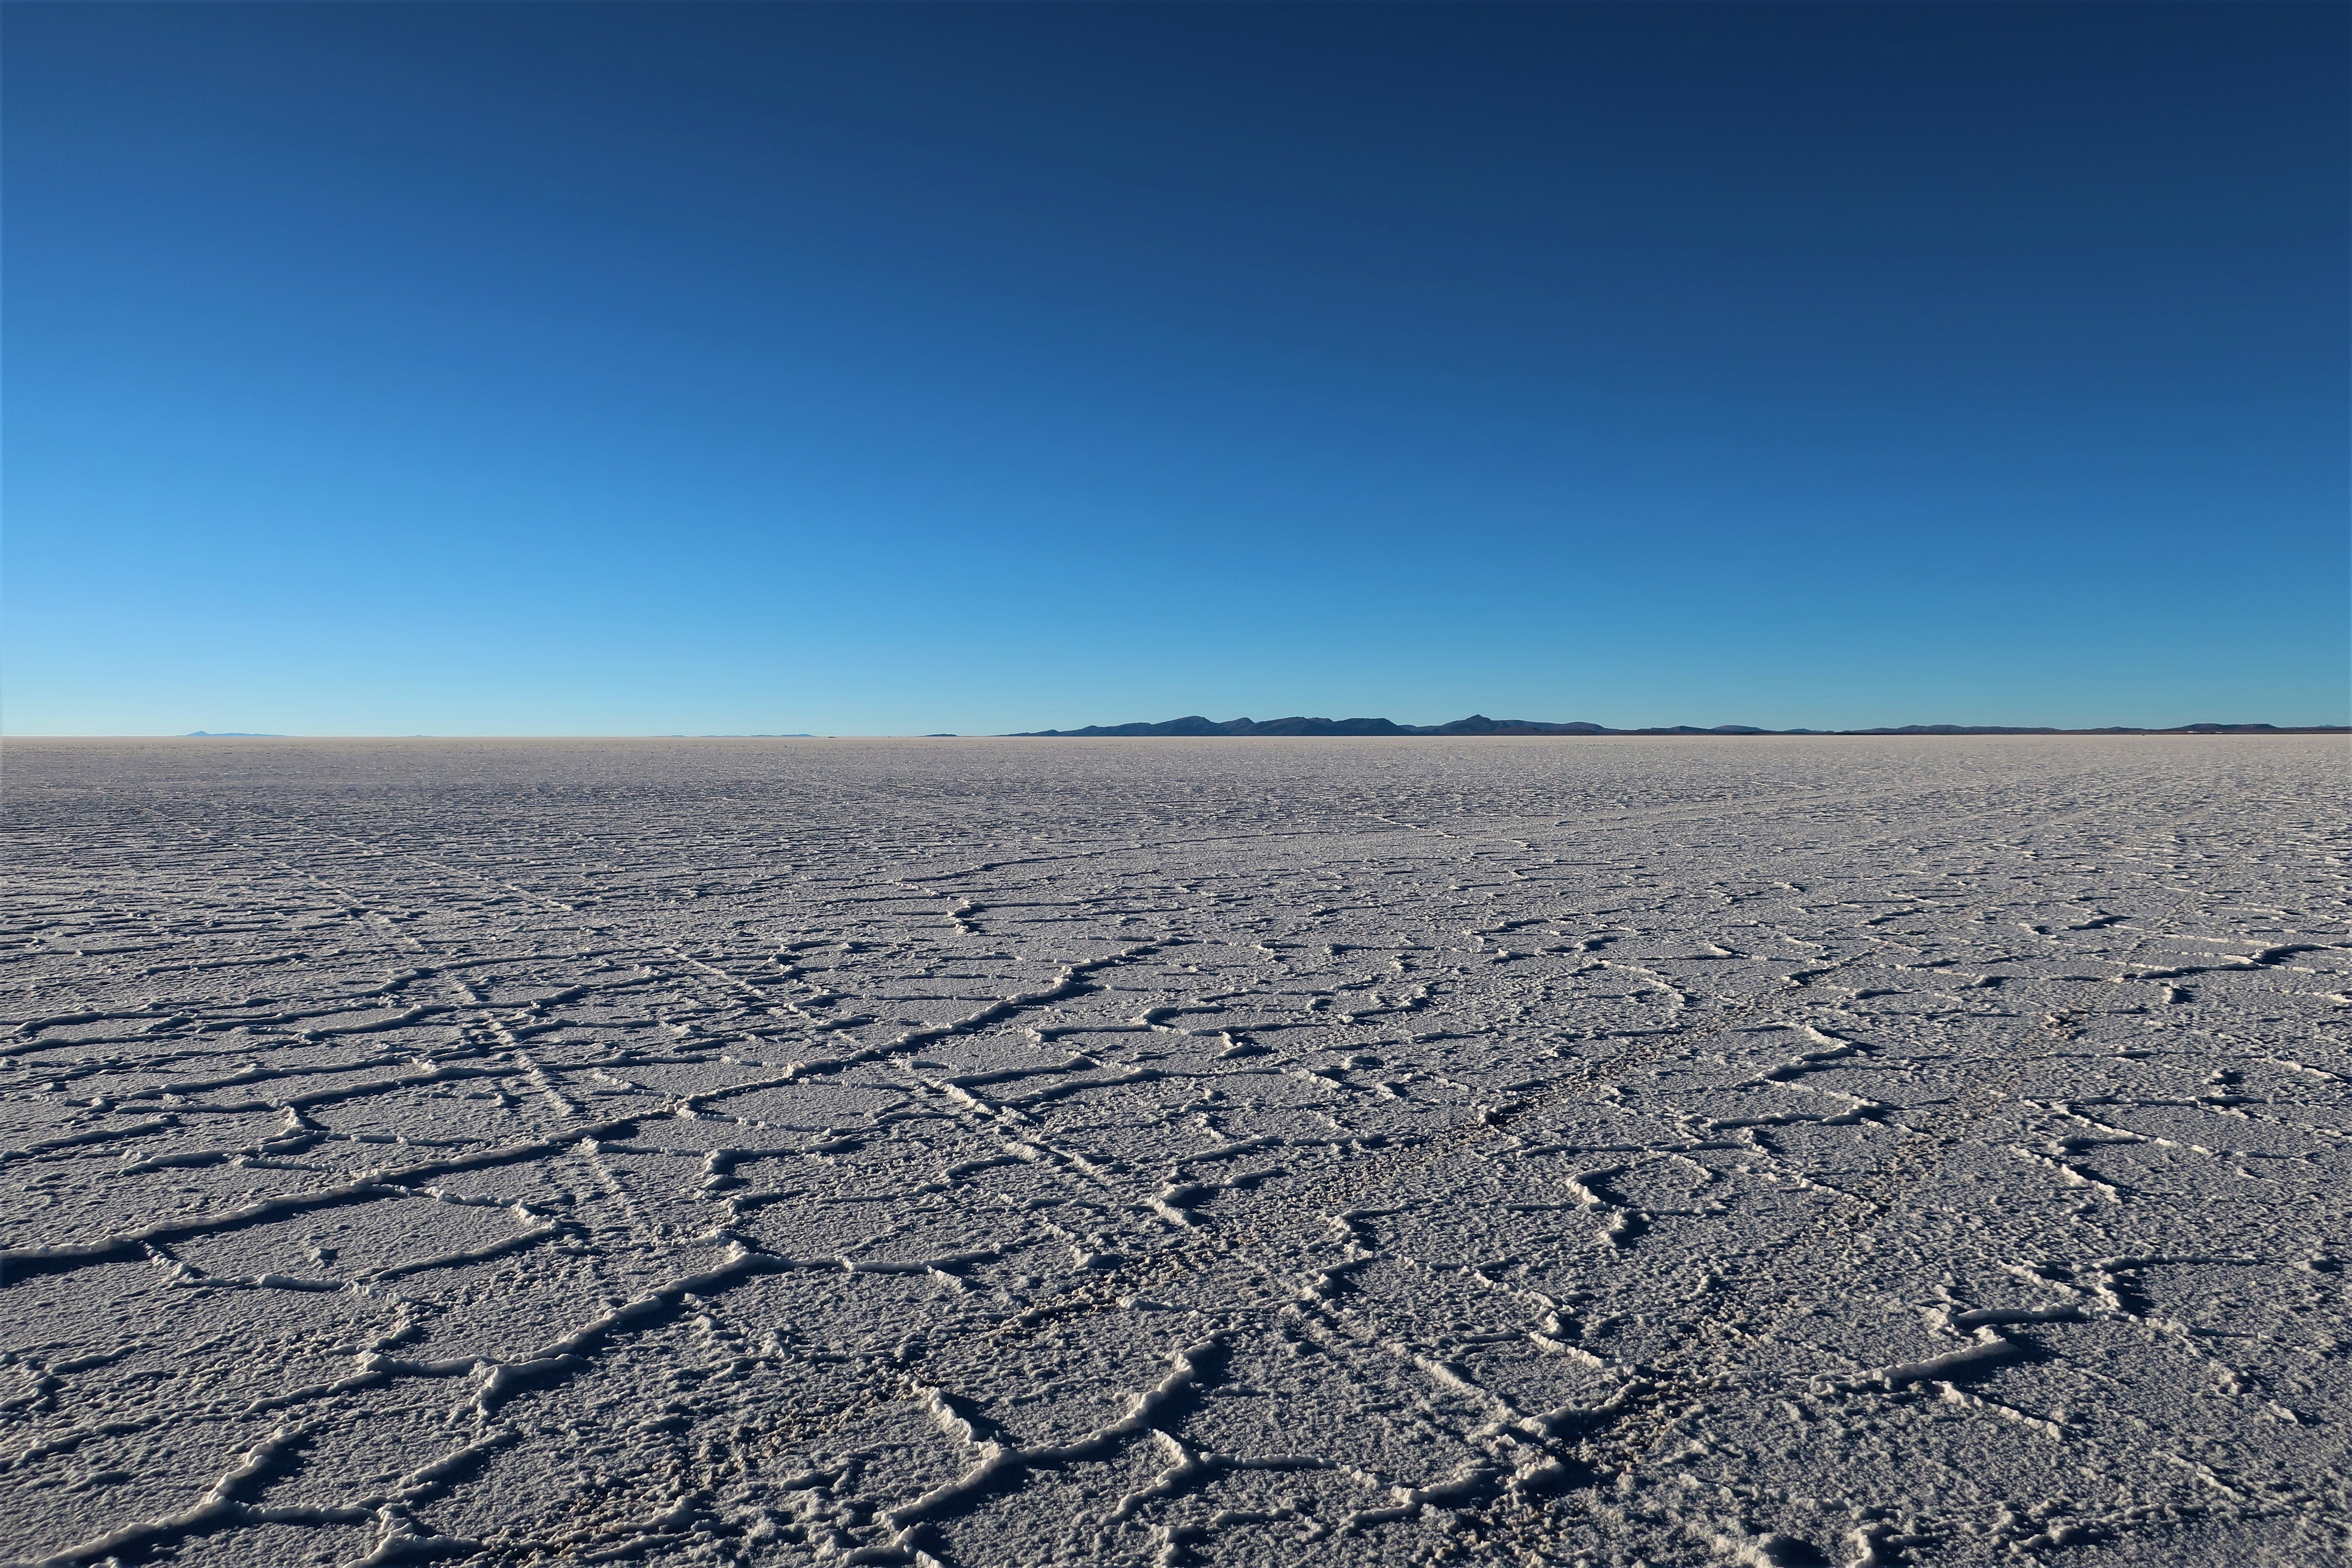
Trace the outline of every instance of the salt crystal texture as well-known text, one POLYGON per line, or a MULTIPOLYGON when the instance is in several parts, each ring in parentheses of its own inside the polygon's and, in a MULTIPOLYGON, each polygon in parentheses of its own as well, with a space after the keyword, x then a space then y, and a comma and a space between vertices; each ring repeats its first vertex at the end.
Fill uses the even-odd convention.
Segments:
POLYGON ((2340 739, 10 742, 5 1023, 0 1041, 0 1558, 21 1563, 1210 1563, 2301 1564, 2347 1562, 2348 1325, 2347 753, 2340 739))

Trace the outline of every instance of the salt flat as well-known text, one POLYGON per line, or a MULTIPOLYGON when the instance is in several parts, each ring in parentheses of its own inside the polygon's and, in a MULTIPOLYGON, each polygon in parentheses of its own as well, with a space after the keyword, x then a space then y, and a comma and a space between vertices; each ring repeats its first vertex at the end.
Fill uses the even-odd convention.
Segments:
POLYGON ((0 1191, 0 1558, 24 1563, 2316 1563, 2352 1561, 2352 1364, 2346 747, 2340 738, 2005 740, 394 742, 10 742, 0 1191))

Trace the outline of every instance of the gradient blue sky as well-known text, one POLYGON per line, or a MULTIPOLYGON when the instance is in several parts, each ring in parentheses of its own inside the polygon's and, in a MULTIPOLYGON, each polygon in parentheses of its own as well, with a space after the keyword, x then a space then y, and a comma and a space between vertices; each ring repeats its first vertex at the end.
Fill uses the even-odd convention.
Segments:
POLYGON ((1761 724, 2344 722, 2347 710, 2347 9, 2336 5, 7 5, 4 721, 9 733, 979 732, 1205 713, 1761 724))

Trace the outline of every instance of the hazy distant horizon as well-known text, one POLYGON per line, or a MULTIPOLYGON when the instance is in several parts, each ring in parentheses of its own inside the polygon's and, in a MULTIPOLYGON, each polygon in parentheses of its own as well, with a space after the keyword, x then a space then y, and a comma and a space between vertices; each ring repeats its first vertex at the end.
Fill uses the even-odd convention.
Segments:
MULTIPOLYGON (((405 732, 196 731, 117 733, 63 731, 35 733, 0 730, 0 740, 560 740, 825 739, 856 740, 1087 738, 1066 733, 1087 726, 1038 726, 1027 731, 457 731, 405 732), (1058 737, 1044 733, 1057 727, 1066 732, 1058 737)), ((2083 733, 2109 730, 2175 732, 2200 724, 2225 727, 2267 725, 2281 732, 2344 730, 2341 720, 2287 721, 2232 719, 2186 719, 2173 723, 2050 725, 1985 721, 1967 721, 1967 727, 2083 733)), ((1902 728, 1962 724, 1954 721, 1904 721, 1878 725, 1751 727, 1761 735, 1865 736, 1902 728)), ((1615 738, 1643 738, 1642 731, 1685 731, 1680 736, 1659 732, 1651 738, 1710 738, 1700 731, 1718 731, 1715 738, 1738 739, 1738 720, 1717 723, 1603 726, 1615 738)), ((1481 739, 1425 734, 1391 737, 1214 737, 1243 738, 1481 739)), ((1450 721, 1393 721, 1399 724, 1432 728, 1450 721)), ((1577 739, 1573 733, 1535 738, 1577 739)), ((1524 716, 1513 716, 1507 722, 1526 722, 1524 716)))

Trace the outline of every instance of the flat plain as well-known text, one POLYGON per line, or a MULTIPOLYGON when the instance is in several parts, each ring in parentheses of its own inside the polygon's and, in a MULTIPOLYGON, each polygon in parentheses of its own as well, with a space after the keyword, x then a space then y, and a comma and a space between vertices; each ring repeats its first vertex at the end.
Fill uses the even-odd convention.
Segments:
POLYGON ((2347 753, 2342 739, 10 742, 0 1126, 0 1561, 41 1563, 1044 1563, 2312 1564, 2352 1561, 2352 1358, 2347 753))

